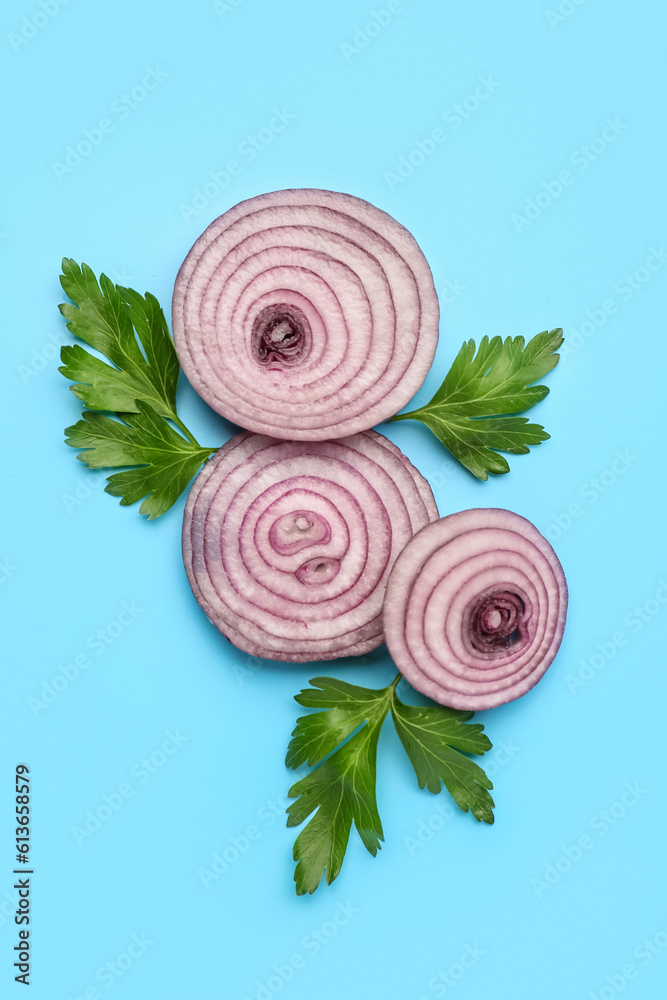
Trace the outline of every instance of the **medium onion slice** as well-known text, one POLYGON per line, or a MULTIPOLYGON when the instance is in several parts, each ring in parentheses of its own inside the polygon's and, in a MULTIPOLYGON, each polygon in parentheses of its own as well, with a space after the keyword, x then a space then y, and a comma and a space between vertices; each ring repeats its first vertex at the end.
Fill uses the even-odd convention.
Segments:
POLYGON ((408 544, 394 565, 387 587, 384 612, 385 641, 398 668, 412 686, 435 701, 457 709, 481 710, 495 707, 522 696, 540 680, 557 653, 563 635, 567 606, 567 587, 562 567, 551 546, 530 521, 506 509, 473 509, 449 515, 423 528, 408 544))
POLYGON ((173 332, 180 363, 195 390, 219 413, 250 431, 293 440, 321 440, 345 437, 370 428, 399 411, 421 386, 432 363, 437 343, 439 309, 429 265, 412 235, 387 213, 354 196, 322 190, 298 189, 265 194, 240 203, 214 221, 194 244, 178 273, 173 294, 173 332))
POLYGON ((182 540, 184 564, 194 595, 214 625, 239 648, 255 656, 291 662, 303 662, 363 654, 383 642, 381 611, 387 577, 396 557, 415 532, 439 516, 429 485, 396 446, 373 430, 343 440, 318 442, 289 442, 245 432, 234 437, 206 464, 192 486, 185 508, 182 540))

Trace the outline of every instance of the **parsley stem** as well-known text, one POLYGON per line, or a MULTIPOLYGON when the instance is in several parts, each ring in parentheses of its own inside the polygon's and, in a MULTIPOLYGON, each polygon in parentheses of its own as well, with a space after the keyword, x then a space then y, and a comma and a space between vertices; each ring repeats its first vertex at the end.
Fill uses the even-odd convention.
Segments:
POLYGON ((200 446, 197 441, 180 419, 174 411, 174 413, 171 418, 184 435, 195 447, 200 448, 200 446))
POLYGON ((397 686, 401 679, 403 675, 399 672, 389 687, 386 689, 388 693, 390 705, 393 705, 397 686))

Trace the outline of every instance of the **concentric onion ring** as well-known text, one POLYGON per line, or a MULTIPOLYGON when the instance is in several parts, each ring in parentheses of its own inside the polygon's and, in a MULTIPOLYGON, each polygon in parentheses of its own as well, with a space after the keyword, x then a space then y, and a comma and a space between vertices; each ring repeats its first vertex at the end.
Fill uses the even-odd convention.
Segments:
POLYGON ((173 300, 173 332, 180 363, 193 387, 215 410, 242 427, 275 437, 296 440, 322 440, 344 437, 370 428, 399 411, 421 386, 430 367, 437 344, 439 307, 429 266, 411 234, 387 213, 352 195, 301 188, 265 194, 240 203, 213 222, 191 248, 176 278, 173 300))
POLYGON ((567 587, 562 567, 552 548, 531 522, 510 511, 498 509, 473 509, 450 515, 425 527, 409 542, 392 569, 386 592, 384 620, 386 642, 397 667, 413 687, 442 704, 459 709, 481 710, 498 706, 522 696, 539 681, 557 653, 563 635, 567 606, 567 587))
POLYGON ((296 663, 361 654, 377 647, 383 640, 381 611, 387 577, 396 557, 415 532, 439 516, 430 487, 399 449, 380 434, 369 431, 343 440, 307 443, 283 441, 245 432, 234 437, 206 465, 193 484, 185 509, 183 528, 183 559, 194 596, 215 626, 240 649, 257 656, 296 663))

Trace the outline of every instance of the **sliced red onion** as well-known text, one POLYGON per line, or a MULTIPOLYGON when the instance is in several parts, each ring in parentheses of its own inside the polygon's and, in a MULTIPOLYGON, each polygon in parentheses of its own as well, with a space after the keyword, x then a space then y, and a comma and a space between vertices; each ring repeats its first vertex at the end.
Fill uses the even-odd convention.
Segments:
POLYGON ((362 654, 377 647, 383 640, 381 611, 387 577, 396 557, 414 533, 439 515, 429 486, 400 450, 382 435, 368 431, 343 440, 318 442, 288 442, 248 433, 237 434, 206 465, 193 484, 186 504, 183 527, 183 560, 194 595, 214 625, 239 648, 255 656, 295 663, 362 654))
POLYGON ((177 276, 173 299, 173 333, 180 362, 192 386, 218 412, 243 427, 263 434, 294 440, 320 440, 344 437, 368 429, 398 412, 420 388, 431 365, 437 344, 439 307, 429 266, 411 234, 389 215, 357 197, 323 190, 302 189, 273 192, 242 202, 215 220, 192 247, 177 276))
POLYGON ((422 529, 408 544, 394 565, 387 587, 384 614, 385 639, 397 667, 412 686, 435 701, 457 709, 483 710, 497 706, 522 696, 539 681, 557 653, 564 630, 567 606, 567 587, 562 567, 550 544, 527 519, 503 509, 472 509, 444 517, 422 529))

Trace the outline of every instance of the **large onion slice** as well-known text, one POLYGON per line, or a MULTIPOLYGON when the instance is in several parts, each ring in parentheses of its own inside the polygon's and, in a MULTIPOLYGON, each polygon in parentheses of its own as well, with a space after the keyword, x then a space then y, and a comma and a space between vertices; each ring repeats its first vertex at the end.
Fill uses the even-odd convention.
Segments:
POLYGON ((380 434, 371 430, 343 440, 307 443, 282 441, 246 432, 233 437, 206 465, 193 484, 186 506, 183 527, 183 558, 194 595, 214 625, 238 647, 254 655, 277 660, 300 662, 358 655, 377 647, 383 640, 381 612, 387 576, 397 556, 414 533, 439 515, 429 486, 400 450, 380 434))
POLYGON ((218 412, 243 427, 263 434, 294 440, 320 440, 344 437, 369 428, 399 411, 421 386, 433 360, 438 334, 438 303, 429 266, 411 234, 389 215, 357 197, 323 190, 302 189, 273 192, 242 202, 214 221, 192 247, 177 276, 173 299, 173 333, 180 362, 194 389, 218 412))
POLYGON ((408 544, 394 565, 387 587, 384 614, 385 638, 394 662, 412 686, 434 700, 454 708, 477 710, 492 708, 522 696, 539 681, 557 653, 564 630, 567 605, 567 588, 563 570, 550 544, 528 520, 506 509, 473 509, 447 516, 422 529, 408 544))

